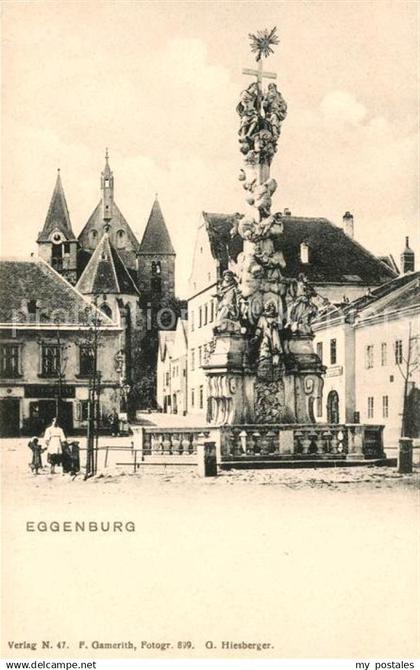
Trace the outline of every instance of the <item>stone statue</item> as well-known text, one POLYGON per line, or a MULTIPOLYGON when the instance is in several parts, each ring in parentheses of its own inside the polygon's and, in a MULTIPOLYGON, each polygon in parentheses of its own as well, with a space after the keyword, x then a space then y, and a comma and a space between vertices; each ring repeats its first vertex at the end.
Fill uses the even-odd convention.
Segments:
POLYGON ((277 89, 276 83, 270 83, 266 94, 263 100, 263 108, 265 115, 265 119, 269 122, 273 136, 277 142, 280 135, 282 123, 286 117, 287 113, 287 104, 282 95, 277 89))
POLYGON ((238 286, 236 278, 233 272, 227 269, 223 274, 223 277, 218 292, 217 322, 219 326, 226 321, 239 321, 238 286))
POLYGON ((260 116, 258 108, 259 98, 259 90, 257 82, 253 82, 241 93, 239 102, 236 108, 236 110, 240 117, 239 141, 242 145, 241 152, 246 153, 251 149, 253 144, 252 139, 253 134, 257 132, 260 120, 260 116))
POLYGON ((258 376, 266 378, 272 378, 275 371, 279 369, 280 359, 283 349, 280 335, 279 320, 279 316, 273 303, 270 302, 264 306, 263 312, 258 320, 256 328, 254 341, 259 344, 258 351, 258 376))
POLYGON ((318 313, 320 300, 324 304, 325 300, 318 295, 313 287, 309 283, 304 274, 300 273, 297 281, 291 284, 291 288, 292 300, 289 309, 289 324, 292 332, 298 332, 304 335, 312 335, 311 323, 318 313))

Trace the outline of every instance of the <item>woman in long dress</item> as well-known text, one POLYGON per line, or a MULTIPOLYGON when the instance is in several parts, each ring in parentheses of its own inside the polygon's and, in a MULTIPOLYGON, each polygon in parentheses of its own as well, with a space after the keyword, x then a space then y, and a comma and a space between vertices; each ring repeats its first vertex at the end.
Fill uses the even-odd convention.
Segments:
POLYGON ((66 439, 64 432, 57 424, 57 419, 55 417, 50 426, 46 429, 44 439, 47 449, 47 459, 51 467, 51 474, 55 474, 55 465, 61 465, 62 461, 62 446, 66 439))

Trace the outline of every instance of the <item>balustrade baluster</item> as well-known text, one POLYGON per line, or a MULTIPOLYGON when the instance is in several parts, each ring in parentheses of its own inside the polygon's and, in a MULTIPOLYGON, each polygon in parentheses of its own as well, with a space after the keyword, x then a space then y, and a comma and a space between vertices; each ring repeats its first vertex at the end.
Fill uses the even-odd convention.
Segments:
POLYGON ((243 429, 239 434, 241 449, 241 454, 246 456, 247 452, 247 432, 243 429))
POLYGON ((337 453, 338 445, 337 432, 334 428, 332 431, 331 446, 331 453, 335 454, 337 453))
POLYGON ((305 431, 302 435, 301 443, 302 447, 302 453, 304 454, 308 454, 310 449, 311 444, 311 440, 308 433, 305 431))
POLYGON ((182 436, 178 433, 174 433, 172 436, 172 453, 175 455, 179 455, 181 452, 181 442, 180 437, 182 436))
POLYGON ((278 439, 276 439, 276 434, 273 430, 269 430, 267 433, 268 449, 268 453, 271 454, 278 452, 278 439))
POLYGON ((181 444, 182 454, 185 455, 189 454, 190 441, 189 440, 188 434, 184 433, 182 433, 181 438, 181 444))
POLYGON ((254 450, 254 454, 257 455, 261 453, 261 434, 257 431, 256 430, 253 434, 254 450))

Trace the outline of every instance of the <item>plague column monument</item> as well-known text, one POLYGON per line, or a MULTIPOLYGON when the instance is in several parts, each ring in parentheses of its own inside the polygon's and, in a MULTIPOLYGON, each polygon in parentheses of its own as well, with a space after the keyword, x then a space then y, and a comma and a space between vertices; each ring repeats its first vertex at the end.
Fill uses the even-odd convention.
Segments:
POLYGON ((230 235, 242 237, 242 250, 235 263, 232 258, 219 283, 217 324, 214 330, 213 347, 205 367, 209 387, 208 420, 212 425, 315 423, 313 406, 322 389, 324 369, 319 358, 314 352, 311 322, 324 302, 301 273, 298 278, 289 278, 282 250, 283 228, 282 214, 272 212, 272 199, 277 187, 276 180, 270 176, 270 167, 277 150, 283 123, 287 115, 287 105, 274 80, 264 86, 264 79, 275 80, 276 74, 263 71, 263 59, 270 55, 278 40, 275 27, 271 32, 262 31, 250 36, 252 52, 256 54, 257 69, 244 69, 242 73, 257 77, 241 94, 236 110, 239 117, 239 144, 244 163, 239 174, 247 206, 245 215, 237 215, 230 235))

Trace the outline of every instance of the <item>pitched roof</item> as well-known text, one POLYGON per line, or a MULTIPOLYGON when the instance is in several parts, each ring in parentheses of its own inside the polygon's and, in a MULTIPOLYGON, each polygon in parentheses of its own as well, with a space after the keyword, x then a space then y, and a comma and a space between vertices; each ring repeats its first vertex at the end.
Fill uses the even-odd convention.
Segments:
MULTIPOLYGON (((136 254, 139 246, 137 238, 123 215, 114 200, 112 206, 112 219, 106 224, 110 226, 111 235, 121 229, 126 232, 129 244, 132 248, 123 249, 119 249, 119 254, 127 267, 134 267, 136 254)), ((104 227, 105 223, 102 217, 102 199, 92 213, 78 237, 79 242, 85 249, 90 247, 89 235, 93 228, 98 232, 98 239, 100 239, 104 233, 104 227)))
POLYGON ((166 331, 162 330, 164 331, 159 331, 159 350, 160 360, 163 361, 167 353, 170 358, 172 351, 176 334, 176 330, 170 331, 166 331))
MULTIPOLYGON (((396 273, 391 267, 373 255, 353 239, 346 235, 343 230, 324 218, 312 218, 283 215, 284 231, 276 246, 283 251, 286 263, 286 272, 288 276, 297 277, 300 272, 305 273, 306 277, 315 284, 336 283, 371 285, 380 284, 395 277, 396 273), (300 246, 305 241, 309 247, 310 261, 307 265, 300 261, 300 246)), ((243 247, 243 240, 238 234, 231 239, 229 235, 236 215, 217 214, 202 212, 206 223, 213 255, 220 263, 222 269, 226 268, 229 257, 236 260, 243 247)))
POLYGON ((139 254, 145 254, 154 253, 171 255, 175 253, 163 215, 157 197, 153 204, 145 230, 139 248, 139 254))
POLYGON ((88 327, 95 315, 101 319, 102 327, 116 328, 115 324, 69 283, 47 263, 41 259, 35 258, 30 260, 8 259, 0 260, 0 324, 16 325, 21 328, 45 327, 52 326, 57 327, 57 322, 60 326, 75 327, 88 327), (29 302, 36 310, 36 314, 32 318, 28 312, 29 302))
POLYGON ((115 248, 111 244, 108 233, 104 234, 87 264, 77 284, 77 288, 81 293, 86 294, 104 293, 111 294, 123 294, 140 295, 131 276, 115 248))
POLYGON ((402 308, 412 307, 416 305, 420 305, 420 271, 418 272, 410 272, 395 278, 369 291, 364 295, 351 302, 338 305, 329 305, 319 316, 315 322, 319 324, 329 322, 335 318, 353 319, 355 315, 364 312, 370 316, 382 314, 402 308))
POLYGON ((48 241, 52 232, 57 229, 61 231, 67 240, 74 240, 76 239, 71 226, 70 218, 60 175, 60 171, 58 171, 55 187, 51 199, 44 226, 38 237, 37 242, 48 241))

